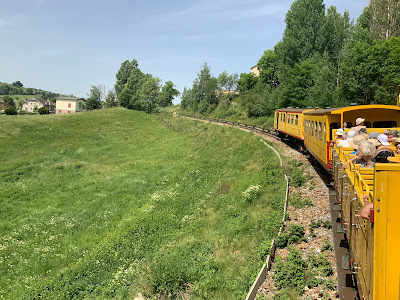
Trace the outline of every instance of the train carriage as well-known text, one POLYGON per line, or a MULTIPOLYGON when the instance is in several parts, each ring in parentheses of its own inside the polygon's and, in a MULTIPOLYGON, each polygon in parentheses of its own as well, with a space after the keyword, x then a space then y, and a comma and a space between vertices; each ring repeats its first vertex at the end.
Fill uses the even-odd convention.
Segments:
POLYGON ((274 123, 274 129, 278 132, 279 136, 290 139, 296 142, 303 141, 304 137, 303 118, 305 111, 309 111, 311 109, 291 108, 286 108, 282 109, 275 110, 274 123))
POLYGON ((347 131, 354 125, 354 121, 358 118, 364 118, 368 133, 374 131, 379 133, 383 133, 385 129, 400 129, 400 107, 389 105, 362 105, 360 106, 351 106, 349 107, 309 110, 304 111, 303 123, 304 131, 304 144, 307 149, 327 170, 331 170, 332 156, 332 149, 330 145, 335 138, 336 129, 341 128, 345 122, 348 128, 347 131))
MULTIPOLYGON (((382 134, 386 129, 396 129, 400 131, 400 104, 398 100, 398 106, 384 105, 366 105, 337 108, 317 109, 303 109, 293 108, 279 109, 275 111, 274 127, 279 136, 293 140, 302 145, 320 162, 325 169, 332 172, 337 192, 337 198, 341 211, 341 222, 337 230, 343 230, 348 240, 349 254, 343 261, 348 260, 349 267, 354 277, 361 299, 379 300, 384 299, 400 299, 400 258, 398 254, 400 243, 398 236, 400 229, 400 205, 398 187, 400 180, 400 163, 394 164, 385 164, 377 163, 374 168, 362 168, 350 162, 352 148, 338 148, 334 146, 335 134, 337 129, 342 128, 344 123, 347 123, 347 133, 354 125, 356 118, 364 118, 368 133, 374 131, 382 134), (367 202, 373 203, 370 221, 360 218, 360 211, 367 202), (349 169, 344 169, 342 164, 347 161, 349 165, 349 169)), ((399 101, 400 90, 399 86, 398 97, 399 101)))

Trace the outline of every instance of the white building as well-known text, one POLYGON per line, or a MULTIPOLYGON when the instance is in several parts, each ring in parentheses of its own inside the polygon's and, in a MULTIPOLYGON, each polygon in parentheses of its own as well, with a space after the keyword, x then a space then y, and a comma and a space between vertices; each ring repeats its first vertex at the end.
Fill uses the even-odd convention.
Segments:
POLYGON ((83 98, 71 97, 57 97, 56 100, 56 114, 67 114, 85 111, 87 110, 85 101, 83 98))

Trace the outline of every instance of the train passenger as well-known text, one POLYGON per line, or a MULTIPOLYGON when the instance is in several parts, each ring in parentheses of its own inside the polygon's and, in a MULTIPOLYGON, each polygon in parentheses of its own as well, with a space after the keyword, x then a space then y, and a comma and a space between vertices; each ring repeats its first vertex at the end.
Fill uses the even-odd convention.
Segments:
POLYGON ((393 130, 392 133, 393 138, 400 138, 400 132, 397 130, 393 130))
POLYGON ((357 125, 350 130, 353 130, 357 132, 362 128, 366 128, 365 124, 364 126, 365 119, 361 118, 357 118, 355 124, 357 125))
POLYGON ((343 125, 343 129, 346 129, 347 127, 347 122, 344 122, 343 125))
POLYGON ((364 203, 365 203, 361 210, 360 211, 360 217, 361 217, 368 220, 370 219, 370 212, 372 208, 373 210, 373 203, 367 202, 365 200, 367 200, 369 196, 365 195, 364 194, 364 203))
MULTIPOLYGON (((368 141, 362 141, 357 145, 358 147, 357 151, 355 155, 350 161, 351 163, 355 164, 359 164, 361 168, 372 168, 375 166, 375 162, 371 161, 371 158, 374 156, 375 152, 375 148, 374 144, 368 141)), ((347 169, 348 165, 347 160, 344 164, 343 162, 343 169, 347 169)))
POLYGON ((350 144, 349 146, 349 141, 352 141, 357 134, 357 132, 352 130, 351 129, 348 133, 347 131, 347 138, 342 140, 338 142, 337 147, 351 148, 350 144))
POLYGON ((384 136, 385 135, 389 138, 393 137, 392 136, 392 131, 390 129, 386 129, 384 132, 384 136))
POLYGON ((360 134, 356 136, 352 140, 348 142, 351 147, 356 150, 356 151, 351 153, 352 154, 356 154, 358 148, 359 143, 363 141, 367 141, 368 139, 367 135, 361 134, 360 134))
POLYGON ((379 134, 380 133, 374 131, 370 133, 368 137, 370 139, 377 139, 377 137, 379 134))
POLYGON ((340 141, 345 139, 345 131, 341 128, 339 128, 336 132, 336 134, 335 132, 336 137, 332 142, 330 145, 330 147, 333 147, 336 142, 340 141))
POLYGON ((394 147, 396 147, 395 151, 394 151, 396 155, 400 155, 400 138, 396 138, 392 140, 392 143, 394 147))
POLYGON ((393 150, 389 148, 390 144, 388 141, 388 136, 384 134, 380 134, 377 136, 377 140, 382 144, 377 148, 375 155, 382 151, 386 151, 392 153, 393 155, 394 151, 393 150))

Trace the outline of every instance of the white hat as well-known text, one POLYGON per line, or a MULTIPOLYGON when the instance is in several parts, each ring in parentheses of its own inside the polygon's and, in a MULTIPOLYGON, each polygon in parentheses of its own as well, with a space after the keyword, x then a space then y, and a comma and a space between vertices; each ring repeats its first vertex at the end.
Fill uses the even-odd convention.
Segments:
POLYGON ((387 146, 391 145, 390 144, 388 141, 388 137, 384 134, 379 134, 377 137, 378 141, 380 141, 382 145, 387 146))
POLYGON ((342 135, 346 134, 345 133, 344 129, 341 128, 337 130, 335 134, 338 135, 342 136, 342 135))
POLYGON ((366 120, 362 118, 357 118, 355 123, 357 124, 355 125, 358 125, 364 122, 366 120))
POLYGON ((357 132, 353 130, 350 130, 347 134, 347 139, 348 141, 353 140, 353 139, 357 134, 357 132))

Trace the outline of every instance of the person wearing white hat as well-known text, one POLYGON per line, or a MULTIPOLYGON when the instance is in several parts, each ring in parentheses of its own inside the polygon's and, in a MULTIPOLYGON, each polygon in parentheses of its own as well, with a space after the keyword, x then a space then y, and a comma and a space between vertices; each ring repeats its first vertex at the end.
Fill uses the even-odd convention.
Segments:
POLYGON ((377 137, 377 139, 380 143, 381 144, 377 149, 375 155, 375 156, 380 152, 386 151, 387 152, 394 154, 394 151, 389 147, 390 145, 389 141, 388 143, 388 139, 387 135, 383 134, 379 134, 377 137))
POLYGON ((352 130, 351 129, 348 133, 347 131, 347 138, 346 140, 342 140, 338 142, 337 147, 352 148, 350 144, 348 142, 353 140, 356 135, 357 137, 357 132, 352 130))
POLYGON ((339 142, 337 141, 345 140, 346 138, 346 131, 345 133, 344 129, 340 128, 335 132, 336 137, 332 142, 330 145, 330 147, 333 147, 335 143, 339 142))
POLYGON ((365 119, 363 118, 357 118, 355 122, 355 124, 356 126, 350 129, 356 131, 358 134, 358 131, 362 128, 366 128, 365 124, 364 126, 365 119))

